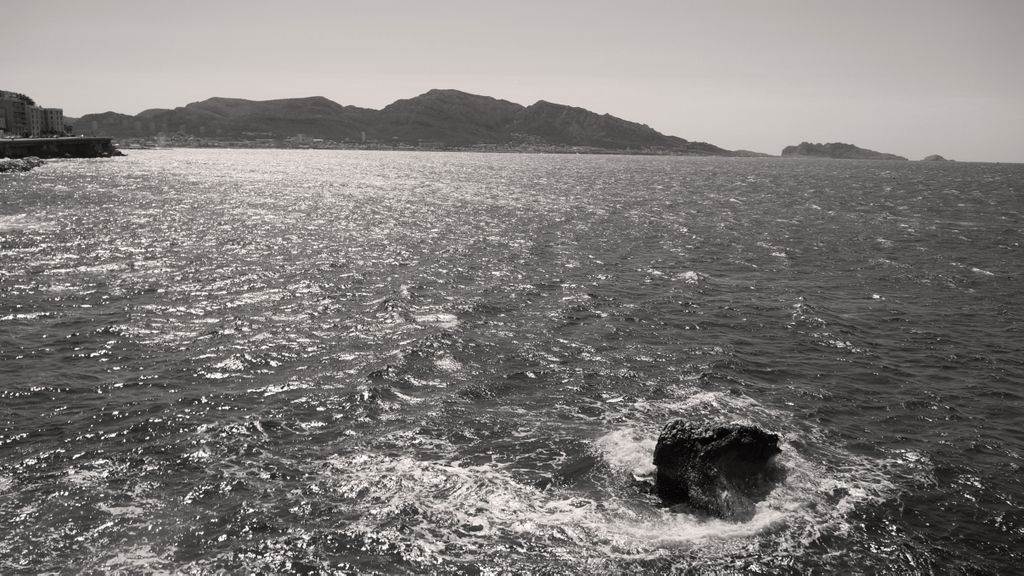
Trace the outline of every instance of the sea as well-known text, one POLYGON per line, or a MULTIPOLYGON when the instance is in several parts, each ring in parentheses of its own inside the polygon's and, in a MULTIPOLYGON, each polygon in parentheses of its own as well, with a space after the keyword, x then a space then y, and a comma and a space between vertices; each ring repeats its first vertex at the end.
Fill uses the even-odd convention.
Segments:
POLYGON ((0 574, 696 574, 1020 574, 1024 555, 1024 165, 942 162, 297 150, 133 150, 124 158, 54 160, 28 173, 0 175, 0 574), (779 434, 784 477, 747 521, 728 521, 662 505, 648 488, 660 429, 677 418, 704 424, 748 423, 779 434))

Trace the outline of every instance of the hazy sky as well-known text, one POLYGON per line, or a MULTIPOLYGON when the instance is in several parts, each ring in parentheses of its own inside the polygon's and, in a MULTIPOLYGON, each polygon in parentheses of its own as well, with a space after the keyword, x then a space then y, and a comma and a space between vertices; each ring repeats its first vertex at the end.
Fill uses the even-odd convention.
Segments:
POLYGON ((4 0, 0 15, 0 89, 24 92, 44 106, 62 107, 69 116, 111 110, 132 115, 148 108, 171 108, 215 96, 261 99, 322 95, 341 103, 374 108, 436 88, 452 88, 528 104, 540 99, 573 105, 647 124, 661 132, 726 147, 778 154, 783 146, 804 141, 843 141, 916 159, 935 153, 961 160, 1024 162, 1024 0, 634 0, 615 2, 599 0, 423 0, 155 1, 141 0, 4 0))

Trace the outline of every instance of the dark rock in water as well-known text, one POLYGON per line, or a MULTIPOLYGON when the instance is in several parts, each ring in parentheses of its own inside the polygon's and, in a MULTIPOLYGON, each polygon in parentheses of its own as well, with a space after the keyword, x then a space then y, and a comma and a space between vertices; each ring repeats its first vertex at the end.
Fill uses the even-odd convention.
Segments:
POLYGON ((44 163, 40 158, 31 156, 24 158, 16 159, 0 158, 0 173, 7 172, 24 172, 40 166, 44 163))
POLYGON ((784 479, 784 471, 773 459, 780 452, 778 435, 751 426, 739 425, 708 427, 677 420, 666 425, 659 438, 653 455, 656 468, 655 491, 667 506, 688 503, 690 507, 724 519, 746 520, 754 516, 756 502, 764 499, 778 483, 784 479))

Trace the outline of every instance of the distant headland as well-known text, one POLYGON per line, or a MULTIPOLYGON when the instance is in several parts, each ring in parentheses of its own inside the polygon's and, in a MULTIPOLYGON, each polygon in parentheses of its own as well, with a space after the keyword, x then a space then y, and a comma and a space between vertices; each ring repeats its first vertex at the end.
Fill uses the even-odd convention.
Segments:
POLYGON ((216 97, 173 109, 150 109, 133 116, 111 112, 86 115, 76 120, 76 132, 116 137, 119 143, 130 147, 165 146, 396 149, 653 154, 712 156, 769 156, 755 152, 732 151, 704 142, 696 142, 660 133, 649 126, 571 106, 542 101, 526 106, 495 98, 458 91, 434 89, 413 98, 399 100, 379 110, 342 105, 321 96, 263 101, 216 97))
MULTIPOLYGON (((73 130, 90 141, 65 142, 63 149, 55 143, 27 151, 28 142, 1 150, 15 150, 19 157, 30 155, 49 157, 118 155, 109 139, 126 148, 174 147, 367 149, 372 150, 443 150, 509 152, 587 153, 745 157, 776 157, 768 154, 744 150, 729 150, 712 144, 664 134, 648 126, 582 108, 540 100, 530 106, 450 89, 435 89, 411 98, 398 100, 379 110, 339 104, 321 96, 260 101, 215 97, 172 109, 149 109, 133 116, 114 112, 89 114, 77 119, 64 117, 61 109, 42 109, 23 94, 0 91, 0 134, 22 138, 46 136, 59 141, 73 130), (98 139, 108 139, 97 148, 98 139)), ((843 142, 821 143, 804 142, 783 148, 781 157, 907 161, 903 156, 869 150, 843 142)), ((943 161, 942 156, 932 155, 926 161, 943 161)))
POLYGON ((804 142, 795 146, 788 146, 783 149, 781 155, 785 157, 804 157, 861 160, 896 160, 907 161, 906 157, 861 148, 851 144, 837 142, 824 144, 804 142))

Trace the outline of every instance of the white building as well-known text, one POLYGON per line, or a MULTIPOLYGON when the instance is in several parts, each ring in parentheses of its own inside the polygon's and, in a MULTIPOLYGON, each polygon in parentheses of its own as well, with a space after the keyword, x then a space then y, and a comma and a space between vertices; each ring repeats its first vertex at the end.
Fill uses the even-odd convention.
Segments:
POLYGON ((64 135, 64 119, 62 109, 56 108, 43 108, 43 133, 50 135, 64 135))
POLYGON ((27 110, 28 112, 28 132, 30 137, 38 137, 42 135, 44 127, 44 116, 43 109, 37 106, 29 106, 27 110))
POLYGON ((0 128, 3 134, 21 137, 59 136, 65 133, 62 108, 43 108, 38 106, 30 99, 23 95, 10 92, 0 91, 0 120, 3 124, 0 128))

